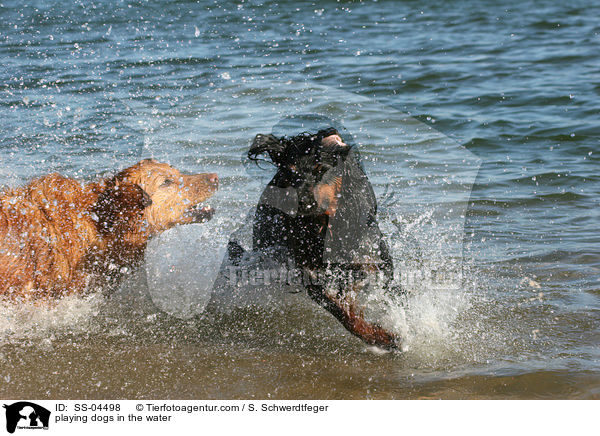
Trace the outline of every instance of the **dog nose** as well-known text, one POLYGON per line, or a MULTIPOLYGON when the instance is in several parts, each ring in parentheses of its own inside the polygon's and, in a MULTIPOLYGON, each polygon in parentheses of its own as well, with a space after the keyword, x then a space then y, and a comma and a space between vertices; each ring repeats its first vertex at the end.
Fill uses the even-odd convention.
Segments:
POLYGON ((215 173, 213 173, 209 175, 209 179, 208 179, 210 183, 214 185, 216 187, 218 187, 218 175, 215 173))

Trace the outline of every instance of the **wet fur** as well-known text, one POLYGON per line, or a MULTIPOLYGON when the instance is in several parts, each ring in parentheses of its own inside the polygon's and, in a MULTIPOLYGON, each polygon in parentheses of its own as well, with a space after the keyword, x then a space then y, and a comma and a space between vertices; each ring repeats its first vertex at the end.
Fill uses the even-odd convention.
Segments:
POLYGON ((118 282, 123 270, 135 266, 141 261, 149 237, 176 225, 202 221, 210 218, 210 211, 197 211, 189 207, 207 199, 216 191, 218 182, 215 174, 184 175, 169 165, 146 159, 122 171, 112 178, 87 184, 55 174, 43 176, 22 187, 0 193, 0 295, 30 299, 54 297, 83 292, 93 279, 102 287, 118 282))
MULTIPOLYGON (((307 133, 294 137, 276 137, 272 135, 257 135, 248 154, 251 159, 267 158, 277 166, 277 172, 263 192, 255 213, 253 232, 253 249, 284 262, 290 256, 306 277, 314 277, 326 270, 339 275, 352 272, 357 276, 382 272, 388 284, 393 275, 393 264, 386 244, 376 221, 377 205, 372 187, 359 162, 356 151, 344 143, 335 129, 326 129, 314 134, 307 133)), ((366 342, 386 348, 394 348, 398 345, 396 336, 377 325, 365 320, 356 296, 367 291, 360 279, 336 287, 333 280, 327 283, 305 283, 309 295, 339 320, 346 329, 366 342)), ((230 253, 237 248, 230 245, 230 253)))

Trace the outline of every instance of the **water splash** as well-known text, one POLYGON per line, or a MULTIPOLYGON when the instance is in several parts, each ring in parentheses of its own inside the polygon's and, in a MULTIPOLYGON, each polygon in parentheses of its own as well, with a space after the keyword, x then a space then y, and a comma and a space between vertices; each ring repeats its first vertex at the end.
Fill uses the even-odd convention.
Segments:
POLYGON ((93 317, 97 316, 105 299, 100 293, 95 293, 83 296, 72 295, 53 301, 32 301, 31 302, 0 300, 0 345, 16 341, 26 340, 35 342, 40 341, 48 343, 55 339, 57 334, 68 333, 83 333, 89 330, 90 324, 93 317))

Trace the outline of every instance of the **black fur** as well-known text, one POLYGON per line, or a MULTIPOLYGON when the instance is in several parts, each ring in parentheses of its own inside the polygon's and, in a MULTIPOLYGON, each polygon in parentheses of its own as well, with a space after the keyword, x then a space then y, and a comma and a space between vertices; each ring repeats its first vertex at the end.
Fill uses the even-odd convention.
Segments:
MULTIPOLYGON (((276 137, 272 135, 256 135, 247 156, 253 160, 269 160, 277 166, 277 172, 263 192, 255 213, 253 228, 253 249, 282 261, 291 257, 307 278, 327 270, 331 277, 351 272, 361 274, 381 272, 388 284, 394 274, 392 260, 376 219, 377 207, 374 191, 361 165, 355 148, 342 143, 323 143, 323 139, 339 133, 331 127, 313 134, 305 133, 292 137, 276 137)), ((396 348, 397 338, 379 326, 365 321, 353 294, 365 290, 359 281, 340 284, 332 296, 331 283, 305 283, 309 295, 331 313, 352 333, 362 338, 365 342, 388 348, 396 348)))

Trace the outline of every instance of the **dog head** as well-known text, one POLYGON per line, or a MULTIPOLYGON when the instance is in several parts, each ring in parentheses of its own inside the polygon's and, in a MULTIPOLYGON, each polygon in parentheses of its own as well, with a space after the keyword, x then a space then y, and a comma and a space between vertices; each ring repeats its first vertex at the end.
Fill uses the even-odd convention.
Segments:
POLYGON ((294 229, 308 241, 321 240, 324 261, 336 263, 360 263, 377 251, 380 234, 376 221, 377 204, 373 188, 360 164, 358 154, 354 148, 346 144, 335 129, 329 128, 313 134, 307 133, 292 137, 276 137, 272 135, 257 135, 248 153, 249 159, 258 160, 259 155, 265 155, 279 169, 261 196, 261 204, 269 206, 294 219, 298 216, 301 229, 294 229))
POLYGON ((209 206, 200 205, 213 195, 218 187, 218 177, 214 173, 186 175, 169 165, 152 159, 145 159, 119 173, 107 183, 107 187, 99 197, 95 209, 103 229, 112 233, 133 233, 151 235, 159 233, 177 225, 204 222, 212 217, 214 210, 209 206))
POLYGON ((277 166, 278 171, 270 185, 283 189, 292 190, 297 200, 297 208, 295 212, 300 216, 321 215, 334 216, 338 210, 347 168, 346 160, 352 159, 351 154, 352 148, 344 142, 338 132, 332 128, 321 130, 315 134, 306 133, 291 137, 276 137, 272 135, 257 135, 248 153, 249 159, 258 160, 259 155, 265 155, 277 166))

